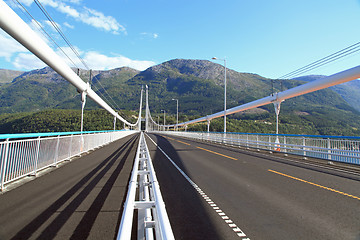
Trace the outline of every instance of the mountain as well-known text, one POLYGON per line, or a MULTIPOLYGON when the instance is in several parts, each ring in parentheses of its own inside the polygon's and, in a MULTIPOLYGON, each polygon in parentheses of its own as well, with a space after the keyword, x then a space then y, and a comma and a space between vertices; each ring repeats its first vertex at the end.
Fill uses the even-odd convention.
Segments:
POLYGON ((308 75, 304 76, 293 78, 293 80, 297 80, 302 81, 309 82, 322 78, 326 77, 326 75, 308 75))
MULTIPOLYGON (((74 87, 70 83, 66 81, 49 67, 26 72, 13 79, 11 83, 0 87, 0 113, 30 112, 53 108, 72 109, 81 107, 80 96, 74 87)), ((117 85, 113 83, 109 84, 107 83, 113 81, 113 79, 121 79, 126 80, 137 74, 139 71, 128 68, 121 68, 108 71, 94 71, 92 72, 94 88, 101 89, 99 79, 104 79, 103 84, 111 88, 109 85, 117 85)), ((80 76, 84 81, 88 81, 90 75, 89 71, 84 70, 80 70, 80 76)), ((90 102, 90 106, 95 104, 90 102)))
MULTIPOLYGON (((171 99, 179 99, 179 111, 181 116, 202 116, 223 110, 224 88, 224 66, 205 60, 174 59, 149 68, 142 72, 129 68, 121 68, 105 71, 93 71, 91 87, 115 109, 137 110, 139 106, 140 93, 141 85, 149 85, 149 101, 151 112, 155 115, 160 114, 162 109, 166 110, 167 116, 175 115, 176 111, 176 102, 171 99)), ((280 121, 287 132, 291 132, 292 126, 297 126, 296 133, 301 133, 304 129, 315 134, 332 134, 336 135, 349 134, 360 134, 359 112, 352 107, 337 93, 330 89, 326 89, 284 101, 281 106, 280 121)), ((74 87, 64 80, 50 68, 45 68, 23 73, 8 84, 0 86, 0 113, 23 112, 34 112, 46 109, 79 109, 81 105, 80 96, 74 87)), ((227 107, 229 108, 267 96, 272 93, 294 87, 304 83, 304 80, 274 80, 250 73, 241 73, 227 68, 227 107)), ((240 114, 228 117, 242 119, 248 121, 270 122, 274 120, 274 109, 272 105, 266 105, 257 111, 247 114, 240 114)), ((80 77, 85 81, 89 81, 89 71, 80 70, 80 77)), ((94 109, 99 108, 89 98, 86 103, 86 109, 94 109)))
POLYGON ((338 93, 347 103, 360 112, 360 80, 354 80, 349 82, 348 82, 338 85, 331 87, 334 91, 338 93))
POLYGON ((10 70, 4 69, 0 69, 0 84, 9 83, 15 78, 24 73, 25 72, 19 71, 10 70))
MULTIPOLYGON (((173 109, 176 104, 170 100, 177 97, 181 103, 181 110, 186 113, 193 114, 210 114, 222 110, 224 89, 224 66, 205 60, 196 60, 174 59, 149 68, 128 81, 129 86, 149 85, 150 93, 149 100, 157 102, 157 106, 153 106, 153 110, 159 111, 162 109, 167 108, 170 103, 173 109)), ((245 73, 241 73, 228 69, 227 72, 227 98, 228 106, 234 106, 254 100, 261 97, 267 96, 271 93, 270 80, 255 74, 245 73)))
MULTIPOLYGON (((119 109, 132 109, 132 104, 134 103, 138 105, 139 98, 131 98, 131 94, 128 90, 128 85, 127 87, 126 81, 130 79, 139 73, 139 71, 131 68, 125 67, 110 70, 93 72, 93 74, 91 86, 94 91, 102 97, 114 108, 119 109)), ((67 109, 77 109, 81 106, 80 104, 80 96, 75 90, 75 97, 65 99, 61 102, 56 105, 56 108, 67 109)), ((90 99, 89 98, 86 103, 86 107, 89 109, 95 109, 99 106, 90 99)), ((89 71, 82 70, 81 79, 89 79, 89 71)), ((140 96, 140 89, 137 94, 140 96)))
MULTIPOLYGON (((349 82, 348 82, 334 86, 330 88, 340 95, 347 103, 358 111, 360 112, 360 80, 354 80, 349 82)), ((313 81, 320 78, 327 77, 324 75, 307 75, 309 76, 304 76, 296 78, 295 79, 297 80, 309 82, 309 81, 313 81)))

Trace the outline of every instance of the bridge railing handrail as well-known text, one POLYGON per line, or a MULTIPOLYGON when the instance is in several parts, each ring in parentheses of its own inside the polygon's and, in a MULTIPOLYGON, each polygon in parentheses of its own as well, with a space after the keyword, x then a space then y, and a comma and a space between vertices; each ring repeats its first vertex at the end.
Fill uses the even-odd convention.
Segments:
POLYGON ((197 139, 205 141, 210 141, 229 145, 259 149, 264 149, 269 151, 280 152, 299 155, 306 157, 314 157, 334 161, 360 165, 360 138, 356 137, 327 136, 313 135, 294 135, 258 134, 234 133, 196 132, 162 131, 162 133, 197 139))
POLYGON ((56 132, 36 133, 24 133, 4 134, 0 134, 0 140, 3 139, 25 139, 41 137, 61 136, 72 135, 86 134, 103 133, 114 132, 125 131, 129 131, 127 130, 102 130, 98 131, 86 131, 80 132, 82 131, 64 132, 56 132))
POLYGON ((96 131, 80 134, 79 132, 32 134, 16 134, 16 137, 12 138, 10 136, 4 141, 0 142, 0 177, 1 191, 5 190, 5 185, 9 183, 29 175, 36 176, 38 172, 48 167, 55 166, 64 161, 69 160, 73 157, 89 151, 134 133, 138 131, 132 131, 96 131), (30 136, 30 138, 25 138, 25 136, 30 136))
MULTIPOLYGON (((279 136, 300 137, 322 138, 325 139, 329 138, 336 139, 356 139, 360 140, 360 135, 359 137, 355 136, 341 136, 321 135, 317 135, 297 134, 285 134, 265 133, 256 133, 236 132, 227 132, 224 134, 240 135, 246 135, 273 136, 279 136)), ((211 132, 203 131, 186 131, 187 133, 191 133, 200 134, 198 133, 205 134, 210 133, 219 134, 223 134, 225 133, 223 132, 217 132, 209 131, 211 132)))

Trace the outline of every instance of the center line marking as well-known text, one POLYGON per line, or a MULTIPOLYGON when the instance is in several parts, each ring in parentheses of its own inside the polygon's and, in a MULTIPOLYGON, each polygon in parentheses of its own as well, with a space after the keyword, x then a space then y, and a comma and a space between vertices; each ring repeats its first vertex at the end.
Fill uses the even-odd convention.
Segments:
POLYGON ((189 146, 192 145, 178 140, 176 140, 177 142, 182 143, 189 146))
POLYGON ((208 152, 222 156, 233 160, 238 160, 238 159, 225 155, 217 152, 206 149, 205 148, 197 147, 197 148, 208 152))
POLYGON ((290 178, 295 180, 309 184, 320 188, 334 192, 345 196, 350 197, 355 199, 360 200, 360 197, 359 197, 342 192, 337 190, 320 185, 315 183, 311 182, 295 177, 282 173, 269 169, 268 170, 268 171, 276 174, 290 178))
MULTIPOLYGON (((197 148, 208 152, 222 156, 233 160, 239 160, 233 157, 228 156, 214 151, 210 150, 200 147, 195 147, 197 148)), ((166 137, 166 138, 177 141, 178 142, 182 143, 186 145, 191 146, 191 144, 186 143, 179 140, 176 140, 169 137, 166 137)))

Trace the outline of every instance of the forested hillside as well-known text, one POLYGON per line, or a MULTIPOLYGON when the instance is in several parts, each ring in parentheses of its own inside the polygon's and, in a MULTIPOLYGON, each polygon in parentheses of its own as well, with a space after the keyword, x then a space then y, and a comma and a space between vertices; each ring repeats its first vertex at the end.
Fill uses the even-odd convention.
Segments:
MULTIPOLYGON (((47 110, 35 113, 4 114, 0 116, 0 133, 23 133, 46 132, 57 132, 80 131, 81 119, 81 110, 59 110, 47 110)), ((111 130, 113 129, 113 123, 114 117, 106 111, 102 109, 96 110, 86 110, 84 113, 84 131, 111 130)), ((119 114, 129 121, 135 123, 137 120, 138 113, 127 111, 123 111, 119 114)), ((117 130, 123 129, 123 123, 118 120, 116 126, 117 130)))

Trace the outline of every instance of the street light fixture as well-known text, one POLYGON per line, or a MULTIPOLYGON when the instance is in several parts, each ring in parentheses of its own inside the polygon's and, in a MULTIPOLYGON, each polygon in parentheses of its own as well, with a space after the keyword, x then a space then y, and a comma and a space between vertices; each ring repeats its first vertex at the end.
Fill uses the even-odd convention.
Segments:
POLYGON ((216 58, 218 57, 214 57, 211 59, 215 60, 219 60, 224 61, 224 70, 225 68, 224 75, 224 133, 226 133, 226 101, 227 103, 226 98, 226 91, 227 87, 226 74, 226 58, 222 59, 216 58))
POLYGON ((158 123, 157 121, 158 127, 158 131, 160 131, 160 119, 159 121, 160 117, 158 114, 157 118, 158 116, 158 123))
POLYGON ((171 99, 177 102, 177 115, 176 126, 176 130, 178 130, 178 99, 173 99, 175 98, 171 99))

